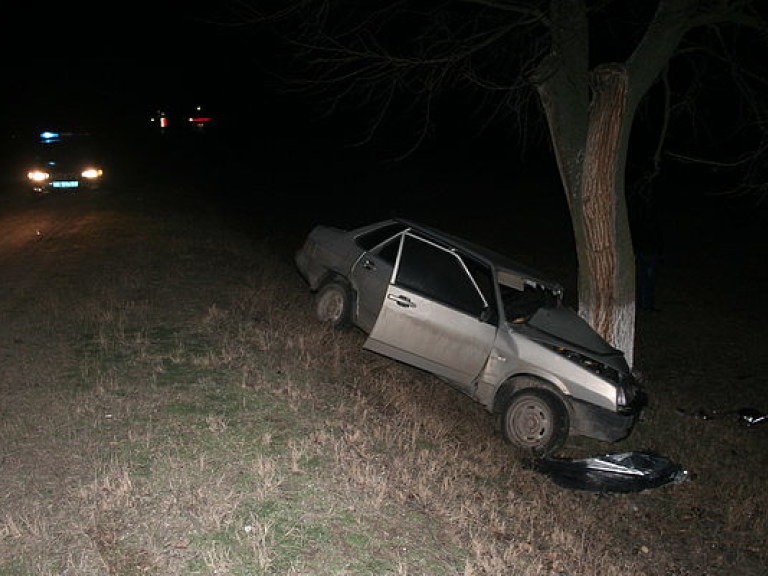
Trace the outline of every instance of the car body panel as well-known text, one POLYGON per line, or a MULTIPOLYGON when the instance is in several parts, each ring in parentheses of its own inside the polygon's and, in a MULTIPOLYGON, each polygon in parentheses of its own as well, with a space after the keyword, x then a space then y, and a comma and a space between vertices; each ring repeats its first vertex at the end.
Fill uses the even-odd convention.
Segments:
POLYGON ((393 275, 394 267, 376 253, 367 253, 357 260, 350 273, 350 278, 357 291, 356 306, 357 323, 367 334, 372 331, 383 305, 389 283, 393 275))
POLYGON ((317 290, 324 279, 333 273, 345 276, 350 272, 351 264, 364 252, 352 244, 344 231, 332 227, 318 226, 313 230, 310 238, 305 246, 296 256, 296 262, 300 271, 308 282, 312 290, 317 290))
POLYGON ((376 323, 364 347, 410 364, 444 378, 464 388, 468 388, 475 380, 485 365, 495 339, 496 328, 465 313, 441 304, 412 291, 394 285, 390 285, 376 323))
POLYGON ((579 316, 571 310, 561 306, 550 308, 541 308, 531 317, 525 328, 527 337, 542 342, 546 342, 557 346, 566 347, 598 357, 605 363, 620 371, 628 371, 628 366, 622 353, 613 348, 604 340, 579 316))

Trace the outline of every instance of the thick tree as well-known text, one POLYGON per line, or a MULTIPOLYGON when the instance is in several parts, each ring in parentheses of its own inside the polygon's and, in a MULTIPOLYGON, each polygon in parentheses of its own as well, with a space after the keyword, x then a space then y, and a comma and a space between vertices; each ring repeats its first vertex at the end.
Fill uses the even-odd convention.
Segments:
MULTIPOLYGON (((753 1, 745 0, 661 0, 642 2, 623 0, 553 0, 549 2, 516 0, 366 0, 297 0, 279 3, 280 9, 270 11, 269 0, 249 0, 239 22, 269 22, 291 48, 302 73, 288 77, 306 87, 324 92, 334 104, 349 96, 357 105, 371 105, 371 127, 376 127, 404 93, 419 103, 426 127, 435 97, 465 89, 478 97, 478 108, 490 111, 484 122, 505 118, 499 111, 512 111, 512 117, 525 120, 534 112, 543 112, 573 224, 578 260, 579 313, 615 347, 623 350, 632 365, 635 327, 635 261, 627 211, 625 176, 632 126, 644 99, 662 77, 658 135, 665 136, 674 110, 674 94, 691 99, 705 59, 722 63, 744 99, 729 103, 732 118, 765 121, 764 103, 749 86, 764 87, 765 77, 749 71, 747 64, 761 65, 760 58, 741 64, 733 57, 746 45, 765 50, 765 32, 753 1), (693 62, 672 70, 670 64, 684 56, 693 62), (537 94, 540 107, 530 108, 529 94, 537 94)), ((657 171, 661 145, 652 156, 652 174, 657 171)), ((753 159, 760 143, 754 143, 749 157, 753 159)), ((694 119, 706 123, 711 117, 694 119)))

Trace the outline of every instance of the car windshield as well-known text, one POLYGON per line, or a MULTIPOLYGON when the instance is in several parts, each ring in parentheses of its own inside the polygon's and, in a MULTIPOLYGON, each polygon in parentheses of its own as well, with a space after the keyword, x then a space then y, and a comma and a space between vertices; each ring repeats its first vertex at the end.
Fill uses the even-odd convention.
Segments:
POLYGON ((534 285, 526 283, 521 288, 500 284, 501 297, 505 316, 508 322, 517 323, 527 322, 536 311, 544 307, 551 307, 556 306, 559 296, 549 289, 540 285, 534 285))
POLYGON ((43 159, 53 158, 63 160, 81 160, 89 157, 93 155, 92 145, 88 138, 79 137, 53 142, 41 143, 36 146, 36 155, 43 159))

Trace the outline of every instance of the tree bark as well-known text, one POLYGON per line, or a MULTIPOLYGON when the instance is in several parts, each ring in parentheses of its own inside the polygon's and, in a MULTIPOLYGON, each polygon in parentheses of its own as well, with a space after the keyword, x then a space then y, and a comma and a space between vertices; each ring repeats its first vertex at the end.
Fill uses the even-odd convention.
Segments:
POLYGON ((584 0, 552 0, 550 6, 552 46, 550 53, 536 68, 528 79, 536 89, 546 117, 554 153, 569 208, 578 195, 581 186, 582 162, 587 130, 589 99, 589 37, 587 13, 584 0))
POLYGON ((635 316, 634 297, 634 255, 628 228, 623 178, 631 117, 628 110, 628 73, 622 64, 607 64, 594 69, 592 85, 592 99, 589 111, 588 129, 582 167, 581 190, 572 209, 573 226, 583 231, 583 242, 577 245, 579 268, 579 314, 613 346, 624 351, 630 366, 633 358, 635 316))

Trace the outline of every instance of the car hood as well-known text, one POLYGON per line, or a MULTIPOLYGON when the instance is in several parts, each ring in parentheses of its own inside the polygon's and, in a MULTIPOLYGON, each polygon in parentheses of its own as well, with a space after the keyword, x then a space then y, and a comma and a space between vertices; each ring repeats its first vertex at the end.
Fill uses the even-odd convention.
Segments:
POLYGON ((576 351, 625 373, 629 373, 629 367, 622 352, 612 347, 598 334, 574 311, 562 305, 541 308, 524 324, 515 326, 523 334, 535 341, 576 351))

